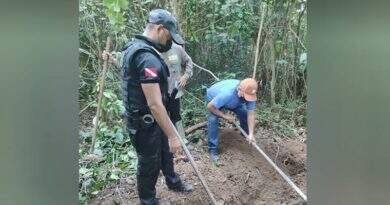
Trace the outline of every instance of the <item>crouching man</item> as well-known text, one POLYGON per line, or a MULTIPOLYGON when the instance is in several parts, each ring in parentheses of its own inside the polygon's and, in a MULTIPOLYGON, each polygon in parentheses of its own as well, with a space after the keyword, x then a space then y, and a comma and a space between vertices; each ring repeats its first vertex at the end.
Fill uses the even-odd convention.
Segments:
POLYGON ((223 108, 234 112, 237 116, 240 122, 240 125, 248 135, 248 141, 255 141, 253 136, 255 121, 255 116, 254 112, 256 105, 256 94, 258 86, 256 81, 250 77, 241 81, 235 79, 223 80, 213 85, 207 89, 208 127, 208 146, 211 160, 216 166, 220 165, 218 153, 219 135, 218 137, 219 122, 219 118, 222 118, 234 124, 235 117, 221 111, 223 108))

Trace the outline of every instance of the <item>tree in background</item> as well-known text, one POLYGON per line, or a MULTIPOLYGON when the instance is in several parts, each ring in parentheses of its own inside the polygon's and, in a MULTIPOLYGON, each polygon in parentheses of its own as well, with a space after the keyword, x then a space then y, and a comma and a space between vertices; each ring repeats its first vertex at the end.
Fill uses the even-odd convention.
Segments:
MULTIPOLYGON (((268 127, 283 136, 292 136, 297 127, 305 126, 306 120, 305 114, 306 108, 307 76, 307 41, 306 0, 185 0, 130 0, 81 0, 79 9, 80 67, 80 75, 79 98, 81 122, 80 130, 80 198, 85 201, 108 185, 133 174, 136 168, 136 158, 128 137, 124 130, 121 115, 124 109, 119 91, 120 83, 120 71, 113 66, 108 69, 102 103, 102 114, 98 132, 95 152, 103 158, 96 160, 83 159, 83 156, 87 153, 91 138, 90 130, 97 100, 98 86, 97 79, 100 74, 102 62, 100 57, 108 35, 113 39, 113 50, 117 51, 136 34, 141 33, 149 11, 155 8, 167 8, 181 21, 180 29, 186 41, 185 48, 196 64, 207 68, 217 75, 220 79, 249 77, 253 75, 256 52, 257 57, 255 77, 262 82, 259 100, 261 101, 257 119, 261 126, 268 127)), ((201 101, 204 97, 205 89, 215 81, 208 73, 195 69, 193 78, 188 87, 188 93, 183 100, 183 114, 185 125, 192 125, 204 120, 206 110, 201 101)), ((115 52, 116 57, 120 58, 119 52, 115 52)))

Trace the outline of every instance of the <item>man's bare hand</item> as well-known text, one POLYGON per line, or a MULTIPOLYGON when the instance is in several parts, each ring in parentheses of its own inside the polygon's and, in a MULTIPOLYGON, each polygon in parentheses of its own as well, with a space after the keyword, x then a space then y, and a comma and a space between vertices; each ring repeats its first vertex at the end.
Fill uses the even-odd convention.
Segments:
POLYGON ((181 152, 178 152, 175 157, 175 161, 176 163, 180 161, 188 162, 189 160, 187 156, 182 154, 178 154, 181 152))
POLYGON ((177 152, 178 154, 180 150, 181 152, 181 144, 179 140, 179 139, 176 138, 178 137, 173 137, 169 139, 169 142, 170 152, 174 154, 175 156, 177 152))
POLYGON ((110 64, 115 63, 113 62, 117 60, 112 56, 113 55, 105 50, 102 52, 102 58, 104 61, 108 61, 110 64))
POLYGON ((102 59, 105 61, 110 59, 111 57, 112 59, 112 54, 108 52, 105 50, 102 52, 102 59))
POLYGON ((249 143, 256 143, 255 139, 253 135, 254 134, 250 134, 250 136, 249 134, 247 139, 249 143))
POLYGON ((187 80, 187 77, 183 76, 180 78, 179 87, 180 88, 184 88, 186 86, 188 78, 187 80))
POLYGON ((227 114, 225 114, 223 118, 229 122, 233 124, 235 124, 235 117, 231 115, 227 114))

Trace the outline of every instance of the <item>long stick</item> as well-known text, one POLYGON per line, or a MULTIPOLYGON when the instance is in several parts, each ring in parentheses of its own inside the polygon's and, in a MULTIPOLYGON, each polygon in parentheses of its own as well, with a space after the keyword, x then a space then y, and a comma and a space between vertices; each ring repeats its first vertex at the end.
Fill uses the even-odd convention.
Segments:
POLYGON ((185 131, 186 134, 188 134, 196 130, 206 126, 207 125, 207 121, 206 121, 199 123, 187 128, 185 131))
MULTIPOLYGON (((102 73, 100 77, 101 77, 99 84, 99 93, 98 98, 97 111, 96 113, 94 126, 92 134, 92 141, 91 146, 89 151, 91 155, 93 153, 96 141, 96 138, 99 120, 100 115, 101 111, 101 103, 103 94, 105 79, 107 68, 107 59, 103 61, 103 68, 102 73)), ((107 37, 106 46, 105 50, 108 52, 109 52, 111 43, 111 38, 109 37, 107 37)))
MULTIPOLYGON (((266 155, 264 151, 259 148, 256 143, 251 143, 251 145, 255 147, 257 151, 261 153, 263 156, 271 165, 287 182, 304 200, 305 201, 307 201, 307 197, 306 196, 295 184, 277 165, 266 155)), ((235 123, 234 123, 235 125, 246 138, 248 138, 248 136, 246 132, 241 128, 239 124, 235 123)))
MULTIPOLYGON (((178 132, 176 129, 174 129, 176 136, 179 140, 184 151, 190 162, 190 163, 199 179, 200 180, 202 185, 207 193, 212 203, 212 205, 216 205, 217 203, 205 180, 202 175, 199 171, 191 154, 187 148, 184 141, 183 141, 178 132)), ((173 127, 174 126, 172 122, 169 119, 169 121, 173 127)))

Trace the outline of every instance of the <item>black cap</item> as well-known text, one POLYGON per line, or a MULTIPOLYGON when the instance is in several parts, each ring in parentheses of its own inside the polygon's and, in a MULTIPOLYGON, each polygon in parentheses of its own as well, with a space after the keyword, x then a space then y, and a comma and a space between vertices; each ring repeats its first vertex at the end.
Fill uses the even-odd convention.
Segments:
POLYGON ((177 22, 173 15, 169 12, 167 10, 161 9, 154 9, 156 10, 152 10, 149 14, 149 20, 148 18, 149 23, 158 24, 160 24, 164 26, 170 33, 174 42, 180 45, 184 45, 184 41, 183 38, 179 35, 178 30, 177 22))

